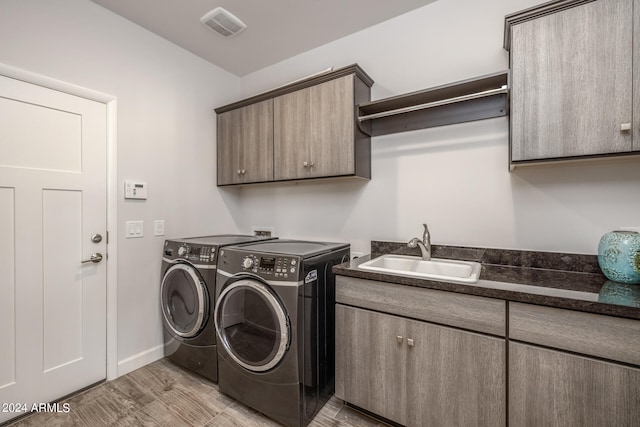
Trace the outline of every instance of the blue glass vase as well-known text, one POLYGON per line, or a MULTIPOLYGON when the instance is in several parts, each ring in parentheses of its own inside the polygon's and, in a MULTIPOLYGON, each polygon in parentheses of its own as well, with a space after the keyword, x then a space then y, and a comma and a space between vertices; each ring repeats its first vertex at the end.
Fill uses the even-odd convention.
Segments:
POLYGON ((598 248, 598 261, 603 274, 609 279, 613 281, 630 284, 640 284, 640 233, 633 231, 612 231, 604 235, 601 239, 598 248))

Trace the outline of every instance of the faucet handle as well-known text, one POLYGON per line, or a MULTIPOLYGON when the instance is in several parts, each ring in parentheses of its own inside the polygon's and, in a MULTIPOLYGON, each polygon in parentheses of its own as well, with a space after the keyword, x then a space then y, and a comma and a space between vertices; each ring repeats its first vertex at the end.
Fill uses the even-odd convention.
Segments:
POLYGON ((423 242, 426 242, 428 238, 429 239, 430 239, 430 235, 427 224, 425 223, 423 223, 424 230, 423 237, 423 242))

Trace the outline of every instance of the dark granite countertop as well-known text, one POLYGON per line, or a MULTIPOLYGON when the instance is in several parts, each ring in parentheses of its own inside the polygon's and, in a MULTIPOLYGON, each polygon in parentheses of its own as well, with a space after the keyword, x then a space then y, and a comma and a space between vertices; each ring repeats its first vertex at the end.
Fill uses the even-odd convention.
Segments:
POLYGON ((585 255, 446 246, 432 245, 433 258, 454 259, 481 262, 482 271, 478 282, 473 284, 461 284, 387 274, 359 269, 358 265, 383 254, 420 255, 419 250, 406 248, 406 243, 373 241, 371 248, 372 254, 334 267, 333 271, 338 275, 367 279, 487 297, 581 311, 640 320, 640 285, 631 285, 610 281, 600 272, 596 255, 585 255))

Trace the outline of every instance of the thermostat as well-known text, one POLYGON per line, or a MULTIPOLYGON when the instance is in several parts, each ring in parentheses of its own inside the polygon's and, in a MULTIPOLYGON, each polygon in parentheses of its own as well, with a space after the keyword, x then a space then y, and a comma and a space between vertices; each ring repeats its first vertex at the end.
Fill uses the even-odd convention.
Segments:
POLYGON ((129 181, 125 181, 125 199, 140 199, 147 200, 147 187, 146 183, 140 182, 129 181))

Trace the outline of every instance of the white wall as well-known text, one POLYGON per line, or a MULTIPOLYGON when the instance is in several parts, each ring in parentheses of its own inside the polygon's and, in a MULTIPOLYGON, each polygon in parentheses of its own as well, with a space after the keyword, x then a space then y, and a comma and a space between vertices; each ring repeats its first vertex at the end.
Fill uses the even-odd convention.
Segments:
MULTIPOLYGON (((596 254, 601 234, 622 225, 640 225, 640 161, 538 167, 508 172, 508 122, 506 118, 489 120, 372 138, 372 180, 368 183, 342 182, 315 184, 283 184, 224 190, 241 198, 232 211, 242 229, 249 230, 252 225, 273 225, 281 236, 325 239, 351 242, 353 250, 368 252, 370 239, 406 241, 422 233, 421 222, 429 223, 433 242, 443 244, 596 254)), ((439 0, 420 9, 246 76, 242 79, 243 95, 247 96, 329 67, 357 63, 376 80, 371 93, 374 100, 508 69, 508 56, 502 47, 504 15, 538 4, 541 0, 439 0)))
POLYGON ((153 220, 166 220, 166 238, 238 231, 228 207, 234 205, 234 196, 222 197, 215 187, 215 117, 212 108, 237 98, 240 87, 238 78, 131 23, 88 0, 0 0, 0 62, 117 97, 118 241, 118 360, 129 361, 125 369, 137 366, 136 355, 143 364, 146 357, 156 357, 162 341, 162 328, 159 299, 161 249, 164 237, 153 237, 153 220), (142 180, 148 183, 148 201, 125 201, 122 196, 124 179, 142 180), (140 239, 123 239, 126 220, 144 220, 145 237, 140 239))

